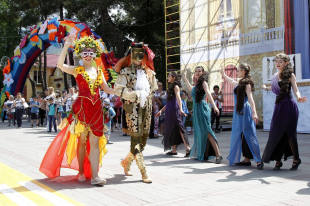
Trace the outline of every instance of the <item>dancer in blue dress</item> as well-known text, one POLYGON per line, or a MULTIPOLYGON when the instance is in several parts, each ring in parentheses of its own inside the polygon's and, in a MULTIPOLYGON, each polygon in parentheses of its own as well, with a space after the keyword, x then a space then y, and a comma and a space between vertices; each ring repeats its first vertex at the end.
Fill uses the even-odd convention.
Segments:
POLYGON ((208 86, 208 76, 203 67, 199 66, 195 68, 194 80, 196 79, 194 87, 190 84, 187 78, 185 73, 182 75, 187 87, 191 91, 193 103, 193 116, 194 138, 194 143, 191 150, 190 156, 199 160, 208 160, 212 157, 216 156, 216 163, 219 164, 223 159, 221 155, 216 137, 211 127, 211 110, 206 100, 206 96, 211 103, 216 113, 219 114, 219 111, 215 104, 208 86))
POLYGON ((240 64, 238 71, 239 82, 229 77, 225 74, 224 70, 220 70, 224 79, 235 86, 234 93, 234 98, 235 104, 233 116, 231 137, 230 148, 230 152, 228 158, 230 165, 245 166, 250 166, 251 162, 250 160, 254 158, 257 164, 257 169, 263 169, 263 163, 261 159, 259 144, 257 139, 256 132, 256 124, 258 120, 255 104, 253 99, 252 92, 254 89, 254 84, 251 78, 250 73, 250 66, 247 64, 240 64), (244 160, 240 162, 241 152, 243 153, 244 160))

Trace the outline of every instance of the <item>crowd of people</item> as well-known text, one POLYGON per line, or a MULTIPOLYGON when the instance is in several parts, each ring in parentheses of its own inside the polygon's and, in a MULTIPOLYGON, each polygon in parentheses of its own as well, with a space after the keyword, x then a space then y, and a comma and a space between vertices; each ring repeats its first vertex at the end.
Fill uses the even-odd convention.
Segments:
MULTIPOLYGON (((74 76, 77 83, 77 88, 70 88, 68 93, 65 91, 61 93, 50 87, 40 96, 31 98, 27 103, 19 92, 15 98, 11 95, 4 105, 3 122, 7 117, 9 126, 17 124, 18 129, 22 126, 22 120, 23 114, 27 114, 32 126, 47 126, 48 132, 58 132, 57 124, 60 130, 49 147, 41 163, 40 171, 50 178, 59 176, 61 167, 71 168, 79 171, 78 181, 82 182, 90 177, 92 185, 102 185, 107 182, 98 176, 99 166, 106 151, 106 144, 111 144, 111 133, 116 129, 123 129, 123 135, 130 135, 130 151, 121 162, 125 175, 131 175, 130 166, 134 159, 141 173, 144 184, 153 182, 147 174, 142 153, 145 148, 148 138, 156 138, 163 136, 162 143, 167 155, 178 155, 177 146, 183 143, 185 147, 185 156, 202 161, 214 159, 216 164, 220 164, 223 159, 216 134, 221 131, 220 118, 222 111, 223 96, 218 85, 213 86, 213 93, 208 85, 209 79, 208 74, 202 66, 196 66, 193 77, 193 85, 187 78, 185 68, 180 76, 175 72, 170 72, 167 81, 167 90, 164 89, 163 84, 156 79, 152 60, 153 56, 151 51, 144 43, 133 43, 124 57, 116 64, 114 68, 118 75, 114 88, 109 87, 105 79, 101 68, 94 63, 94 58, 102 53, 101 48, 92 37, 83 37, 75 43, 75 53, 81 58, 83 65, 76 67, 65 64, 65 57, 69 46, 73 44, 74 36, 69 36, 66 41, 57 63, 57 67, 63 71, 74 76), (194 132, 194 144, 190 145, 187 134, 194 132), (182 88, 181 80, 186 87, 182 88)), ((285 54, 278 54, 274 60, 278 72, 274 75, 271 86, 262 85, 264 90, 271 90, 277 95, 268 141, 262 157, 256 133, 256 126, 258 119, 255 103, 253 98, 254 84, 250 74, 251 66, 243 62, 238 66, 238 79, 232 79, 221 69, 221 74, 224 80, 233 85, 234 89, 234 107, 228 159, 230 165, 250 166, 252 158, 256 163, 257 169, 262 170, 265 164, 272 160, 277 161, 273 170, 279 170, 282 166, 282 156, 286 160, 289 156, 293 156, 292 170, 296 170, 301 163, 298 150, 297 135, 298 109, 296 102, 292 98, 291 89, 299 103, 305 102, 308 98, 301 96, 298 89, 289 56, 285 54), (244 158, 241 162, 241 154, 244 158)))
MULTIPOLYGON (((2 122, 8 122, 7 126, 10 127, 14 126, 18 128, 22 127, 22 119, 26 120, 31 123, 31 127, 46 127, 48 132, 58 132, 57 126, 61 123, 64 118, 67 118, 71 111, 72 105, 78 94, 78 87, 73 87, 62 91, 56 90, 52 87, 50 87, 43 92, 28 99, 25 99, 19 91, 16 96, 10 95, 4 103, 3 106, 2 122)), ((115 95, 107 94, 101 90, 100 95, 102 102, 102 106, 105 111, 105 123, 107 131, 107 138, 108 140, 112 132, 123 127, 125 120, 123 105, 121 98, 115 95)), ((150 138, 158 138, 163 136, 165 115, 157 116, 155 115, 167 104, 167 93, 163 86, 163 82, 158 82, 158 88, 155 92, 153 97, 152 112, 152 122, 150 130, 150 138)), ((186 90, 181 90, 180 95, 183 110, 186 115, 182 116, 182 124, 188 135, 192 133, 192 99, 186 90)), ((216 85, 212 94, 217 105, 221 104, 223 102, 223 98, 218 86, 216 85)), ((212 108, 212 126, 216 121, 216 126, 212 129, 216 132, 220 132, 220 115, 215 114, 212 108)), ((109 139, 108 143, 113 143, 109 139)), ((122 135, 126 136, 125 131, 122 135)), ((223 111, 220 107, 219 111, 223 111)))
POLYGON ((69 92, 65 91, 61 92, 59 91, 55 91, 53 87, 50 87, 40 94, 33 96, 27 100, 26 100, 19 91, 15 97, 12 95, 5 101, 3 105, 2 122, 8 121, 8 127, 15 126, 20 129, 22 126, 23 119, 27 120, 31 123, 31 127, 43 127, 47 126, 48 132, 52 132, 52 126, 57 133, 57 125, 60 124, 63 118, 67 117, 71 110, 72 104, 77 93, 76 89, 73 87, 69 89, 69 92))

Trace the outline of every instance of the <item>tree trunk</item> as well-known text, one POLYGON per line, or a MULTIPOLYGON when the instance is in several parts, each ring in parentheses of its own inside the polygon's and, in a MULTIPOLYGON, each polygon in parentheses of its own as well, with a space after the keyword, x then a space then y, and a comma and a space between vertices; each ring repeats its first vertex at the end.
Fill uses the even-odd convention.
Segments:
POLYGON ((60 8, 59 6, 60 10, 60 20, 63 20, 64 19, 63 10, 63 3, 60 3, 60 8))
POLYGON ((43 91, 45 87, 46 89, 45 81, 43 81, 42 66, 42 57, 40 53, 39 60, 39 79, 41 79, 41 80, 43 91))
POLYGON ((36 96, 36 82, 35 81, 31 79, 30 75, 28 75, 28 78, 31 84, 32 92, 32 98, 36 96))
MULTIPOLYGON (((65 90, 68 90, 68 85, 67 76, 68 76, 66 72, 63 72, 64 80, 64 86, 65 90)), ((67 57, 66 55, 64 63, 67 64, 67 57)))
MULTIPOLYGON (((70 65, 74 66, 74 62, 73 53, 71 50, 69 53, 69 61, 70 65)), ((73 75, 71 75, 71 85, 74 86, 76 85, 76 83, 75 79, 73 75)))
POLYGON ((43 80, 42 78, 43 82, 43 90, 46 90, 48 86, 47 81, 47 53, 45 49, 44 51, 44 56, 43 60, 44 58, 43 69, 43 80))

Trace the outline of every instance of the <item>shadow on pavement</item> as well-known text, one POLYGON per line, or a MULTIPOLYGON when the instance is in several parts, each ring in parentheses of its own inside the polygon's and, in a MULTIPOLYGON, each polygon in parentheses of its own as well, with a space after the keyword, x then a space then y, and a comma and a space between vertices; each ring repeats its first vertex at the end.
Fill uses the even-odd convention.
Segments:
POLYGON ((297 191, 296 194, 303 195, 310 195, 310 183, 309 181, 307 185, 308 187, 309 188, 304 188, 297 191))

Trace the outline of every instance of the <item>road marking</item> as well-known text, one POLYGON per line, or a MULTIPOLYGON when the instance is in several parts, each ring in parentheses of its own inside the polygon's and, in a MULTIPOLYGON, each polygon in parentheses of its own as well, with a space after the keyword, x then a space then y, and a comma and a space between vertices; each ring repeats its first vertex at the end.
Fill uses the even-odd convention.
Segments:
POLYGON ((0 206, 15 205, 29 206, 36 205, 53 206, 51 205, 71 206, 76 205, 80 206, 81 204, 60 193, 59 193, 47 186, 23 174, 18 171, 11 168, 0 162, 0 206))
POLYGON ((32 201, 25 197, 15 190, 10 188, 10 187, 4 184, 1 184, 0 187, 0 192, 12 201, 14 202, 18 205, 32 206, 36 206, 36 204, 32 201))
POLYGON ((20 185, 21 185, 38 195, 41 196, 52 203, 56 205, 67 206, 73 206, 73 204, 65 200, 58 196, 53 194, 54 193, 47 191, 49 190, 44 189, 36 184, 32 182, 21 182, 20 185))

